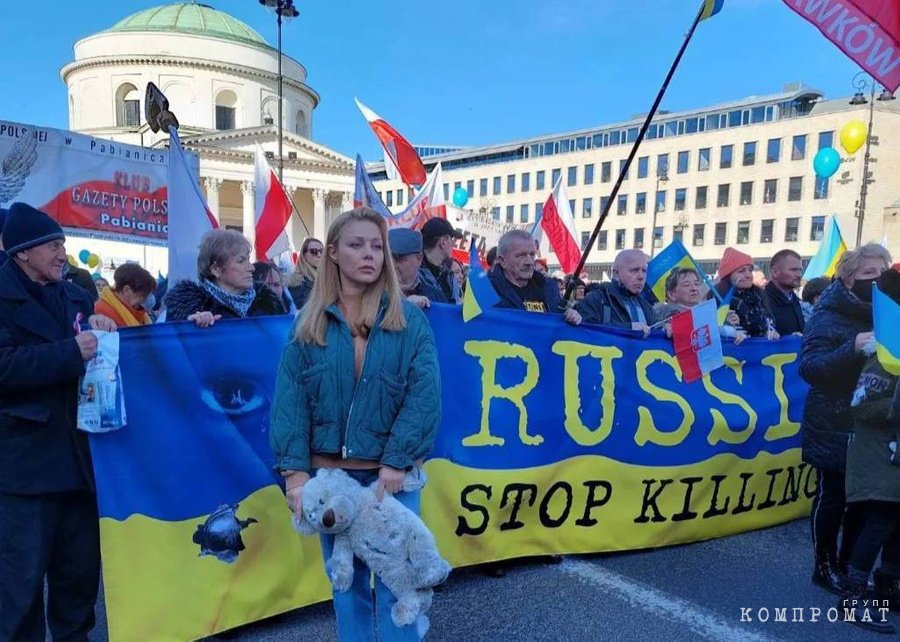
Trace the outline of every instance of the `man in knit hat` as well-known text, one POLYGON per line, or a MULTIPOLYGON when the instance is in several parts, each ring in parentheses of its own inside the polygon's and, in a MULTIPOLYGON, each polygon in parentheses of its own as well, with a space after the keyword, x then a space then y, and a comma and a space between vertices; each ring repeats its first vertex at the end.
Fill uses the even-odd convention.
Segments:
POLYGON ((12 204, 1 237, 9 259, 0 269, 0 486, 0 640, 44 640, 44 579, 48 585, 47 618, 53 639, 84 640, 93 627, 100 568, 98 519, 87 434, 76 430, 78 384, 86 362, 95 356, 98 338, 81 328, 114 331, 116 325, 108 318, 92 314, 92 304, 85 293, 62 279, 67 260, 63 230, 48 215, 24 203, 12 204))
POLYGON ((729 246, 724 252, 718 268, 718 280, 715 286, 721 298, 729 303, 730 310, 736 314, 737 318, 731 315, 725 320, 730 324, 740 327, 751 337, 766 337, 771 340, 777 340, 780 336, 775 328, 774 319, 765 304, 762 289, 753 283, 753 275, 754 263, 752 257, 729 246))
POLYGON ((430 271, 421 269, 423 258, 423 240, 420 232, 406 228, 392 228, 388 232, 390 252, 393 259, 401 289, 409 301, 421 308, 430 307, 431 302, 445 302, 445 297, 435 278, 430 271))

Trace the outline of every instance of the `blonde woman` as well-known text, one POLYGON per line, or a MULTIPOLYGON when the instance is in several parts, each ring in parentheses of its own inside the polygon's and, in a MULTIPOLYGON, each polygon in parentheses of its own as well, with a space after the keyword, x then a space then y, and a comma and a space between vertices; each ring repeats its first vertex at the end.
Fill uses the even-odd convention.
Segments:
POLYGON ((301 309, 308 299, 316 278, 316 274, 324 255, 324 246, 320 240, 310 237, 303 241, 294 273, 289 276, 286 283, 287 288, 297 308, 301 309))
MULTIPOLYGON (((377 483, 377 495, 389 493, 418 514, 419 491, 402 491, 408 474, 418 479, 418 465, 431 450, 441 415, 439 366, 433 334, 422 312, 403 297, 389 252, 385 219, 369 208, 360 208, 341 214, 329 228, 325 254, 308 301, 295 326, 294 336, 284 350, 277 378, 270 437, 278 470, 284 478, 288 505, 297 516, 303 512, 303 486, 318 468, 341 468, 363 485, 377 483)), ((378 579, 372 593, 369 571, 357 559, 353 585, 348 592, 333 594, 339 639, 418 640, 416 625, 397 628, 389 613, 396 599, 378 579)), ((324 534, 320 539, 326 561, 331 555, 333 538, 324 534)))

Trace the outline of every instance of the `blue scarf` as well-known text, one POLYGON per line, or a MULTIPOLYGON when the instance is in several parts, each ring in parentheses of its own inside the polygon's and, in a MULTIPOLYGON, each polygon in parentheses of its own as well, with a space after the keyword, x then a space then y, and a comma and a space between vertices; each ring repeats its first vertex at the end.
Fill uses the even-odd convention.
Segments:
POLYGON ((242 318, 247 317, 248 312, 256 297, 256 292, 253 287, 242 294, 235 294, 227 292, 210 281, 206 280, 201 280, 200 285, 209 295, 222 305, 234 311, 242 318))

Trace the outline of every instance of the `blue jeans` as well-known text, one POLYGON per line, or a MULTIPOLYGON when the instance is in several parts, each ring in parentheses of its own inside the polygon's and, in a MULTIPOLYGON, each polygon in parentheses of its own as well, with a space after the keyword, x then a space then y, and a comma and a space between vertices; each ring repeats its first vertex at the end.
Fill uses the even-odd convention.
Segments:
MULTIPOLYGON (((354 558, 354 579, 349 591, 341 593, 333 591, 333 600, 336 616, 338 637, 341 642, 418 642, 419 638, 416 623, 398 629, 391 618, 391 610, 397 600, 376 575, 374 582, 374 592, 371 586, 372 572, 358 558, 354 558)), ((420 491, 399 493, 393 496, 404 505, 418 515, 420 511, 420 491)), ((345 470, 349 475, 365 486, 377 480, 378 470, 345 470)), ((324 561, 328 561, 332 554, 334 537, 326 534, 319 534, 324 561)))

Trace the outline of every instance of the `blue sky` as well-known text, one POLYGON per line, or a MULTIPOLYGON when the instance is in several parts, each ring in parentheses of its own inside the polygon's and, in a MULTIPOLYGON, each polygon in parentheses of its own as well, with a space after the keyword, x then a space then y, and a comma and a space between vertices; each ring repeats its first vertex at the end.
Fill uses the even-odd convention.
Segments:
MULTIPOLYGON (((323 98, 313 117, 313 139, 350 156, 360 151, 368 160, 380 157, 379 147, 352 101, 356 95, 416 143, 465 145, 495 143, 541 134, 589 127, 627 118, 648 109, 699 4, 698 0, 366 0, 297 0, 300 18, 284 28, 285 53, 301 61, 309 72, 308 82, 323 98)), ((860 69, 780 0, 726 0, 723 12, 700 26, 662 105, 671 111, 779 91, 785 82, 801 81, 834 97, 852 94, 851 78, 860 69)), ((74 41, 107 28, 131 13, 160 4, 159 0, 81 0, 77 2, 6 2, 0 27, 2 88, 0 118, 56 127, 66 127, 66 93, 58 69, 71 60, 74 41)), ((244 21, 274 43, 275 18, 254 0, 211 0, 207 3, 244 21)))

